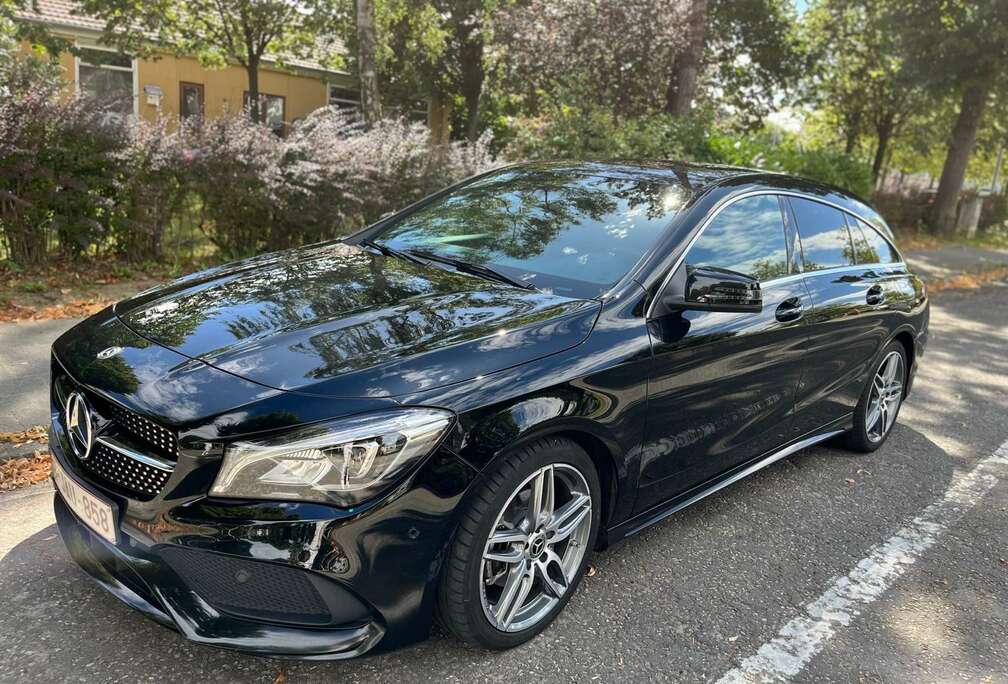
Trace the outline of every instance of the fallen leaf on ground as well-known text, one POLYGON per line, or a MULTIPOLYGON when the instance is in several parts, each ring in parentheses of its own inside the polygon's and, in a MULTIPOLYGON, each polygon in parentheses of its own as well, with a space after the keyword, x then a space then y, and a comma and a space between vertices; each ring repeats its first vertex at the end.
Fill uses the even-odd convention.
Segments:
POLYGON ((44 481, 49 477, 51 469, 51 456, 47 453, 37 452, 32 456, 9 459, 0 463, 0 491, 8 491, 44 481))
POLYGON ((43 443, 47 443, 47 429, 40 425, 31 427, 25 430, 17 432, 0 432, 0 443, 21 444, 34 441, 43 443))
POLYGON ((1008 267, 1000 267, 980 272, 962 274, 948 278, 935 280, 927 282, 927 289, 931 292, 938 292, 955 289, 976 289, 985 284, 1008 278, 1008 267))

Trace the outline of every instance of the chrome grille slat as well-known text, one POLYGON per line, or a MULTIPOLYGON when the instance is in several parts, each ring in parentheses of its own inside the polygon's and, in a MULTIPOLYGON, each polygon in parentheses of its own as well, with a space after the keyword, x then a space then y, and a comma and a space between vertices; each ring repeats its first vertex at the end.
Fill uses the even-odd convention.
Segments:
POLYGON ((174 433, 151 420, 123 407, 110 403, 108 406, 113 420, 124 430, 154 448, 157 452, 174 460, 178 459, 178 444, 174 433))
POLYGON ((133 497, 139 500, 151 500, 163 489, 172 473, 134 459, 124 453, 114 449, 103 441, 96 441, 89 457, 80 462, 84 469, 113 485, 129 491, 133 497))

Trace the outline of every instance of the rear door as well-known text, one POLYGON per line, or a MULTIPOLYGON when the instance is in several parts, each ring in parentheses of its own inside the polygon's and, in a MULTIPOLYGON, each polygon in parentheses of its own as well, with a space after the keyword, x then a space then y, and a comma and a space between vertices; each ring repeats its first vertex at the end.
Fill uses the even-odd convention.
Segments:
MULTIPOLYGON (((886 313, 890 311, 894 301, 892 278, 892 252, 865 233, 854 217, 836 207, 807 198, 789 197, 787 201, 797 222, 803 251, 804 280, 811 296, 814 309, 807 317, 809 344, 804 373, 797 396, 794 423, 795 436, 806 434, 847 418, 852 412, 862 391, 870 365, 889 336, 886 313)), ((882 237, 868 226, 872 236, 882 237)))
POLYGON ((787 229, 778 195, 756 195, 735 201, 716 214, 689 250, 681 266, 714 266, 752 275, 761 281, 763 304, 761 313, 733 313, 680 310, 648 320, 654 354, 653 369, 649 379, 647 444, 642 459, 637 508, 639 512, 689 489, 742 462, 774 449, 788 440, 796 388, 800 378, 805 341, 804 316, 812 307, 800 275, 800 257, 795 230, 787 229))

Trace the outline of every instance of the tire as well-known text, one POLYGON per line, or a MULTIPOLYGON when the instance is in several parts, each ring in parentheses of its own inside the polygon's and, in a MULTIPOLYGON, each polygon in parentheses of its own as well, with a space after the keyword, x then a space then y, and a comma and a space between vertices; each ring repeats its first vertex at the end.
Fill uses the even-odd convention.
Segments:
POLYGON ((854 412, 853 428, 845 435, 844 443, 847 448, 863 453, 873 452, 883 445, 888 438, 896 421, 905 396, 908 373, 907 354, 902 344, 894 340, 887 345, 872 369, 871 380, 867 383, 854 412), (876 400, 882 390, 890 399, 881 403, 886 408, 880 416, 875 414, 876 400), (883 377, 884 369, 891 368, 886 364, 894 364, 898 366, 892 373, 891 382, 883 377), (880 420, 886 424, 880 426, 880 420))
POLYGON ((497 650, 508 649, 529 641, 551 623, 573 595, 585 572, 599 531, 601 502, 599 478, 592 460, 582 448, 567 438, 547 437, 510 451, 490 467, 467 500, 445 564, 438 594, 437 612, 440 622, 459 638, 474 645, 497 650), (553 516, 545 516, 545 503, 536 515, 531 512, 537 486, 544 500, 555 502, 553 516), (503 602, 509 587, 515 587, 510 604, 503 602), (496 539, 509 538, 507 542, 492 542, 490 536, 493 531, 496 539), (543 521, 530 527, 530 519, 543 521), (584 513, 586 495, 590 509, 584 513), (547 480, 552 483, 552 500, 547 480), (485 560, 484 553, 495 557, 485 560))

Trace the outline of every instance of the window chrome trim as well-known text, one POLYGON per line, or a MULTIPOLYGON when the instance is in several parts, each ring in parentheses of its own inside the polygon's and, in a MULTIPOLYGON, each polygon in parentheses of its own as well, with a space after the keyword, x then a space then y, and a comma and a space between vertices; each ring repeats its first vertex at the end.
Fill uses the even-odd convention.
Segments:
POLYGON ((760 282, 761 289, 765 289, 786 283, 813 276, 817 276, 823 274, 832 274, 876 268, 895 269, 901 268, 906 269, 907 265, 903 262, 893 262, 887 263, 876 262, 870 263, 833 267, 793 274, 760 282))
MULTIPOLYGON (((726 208, 739 201, 753 197, 766 195, 787 196, 818 202, 855 217, 872 227, 869 221, 848 209, 833 202, 793 191, 785 190, 762 189, 748 192, 721 200, 704 219, 696 233, 692 237, 663 280, 645 313, 645 319, 651 318, 662 293, 684 261, 690 250, 713 220, 726 208)), ((904 261, 887 264, 882 263, 849 265, 792 274, 764 282, 769 285, 775 285, 812 274, 820 274, 867 268, 874 266, 883 266, 887 267, 906 266, 904 261)), ((800 226, 795 226, 800 237, 801 233, 800 226)), ((903 256, 897 251, 898 256, 903 256)), ((765 285, 761 282, 761 288, 765 285)))

